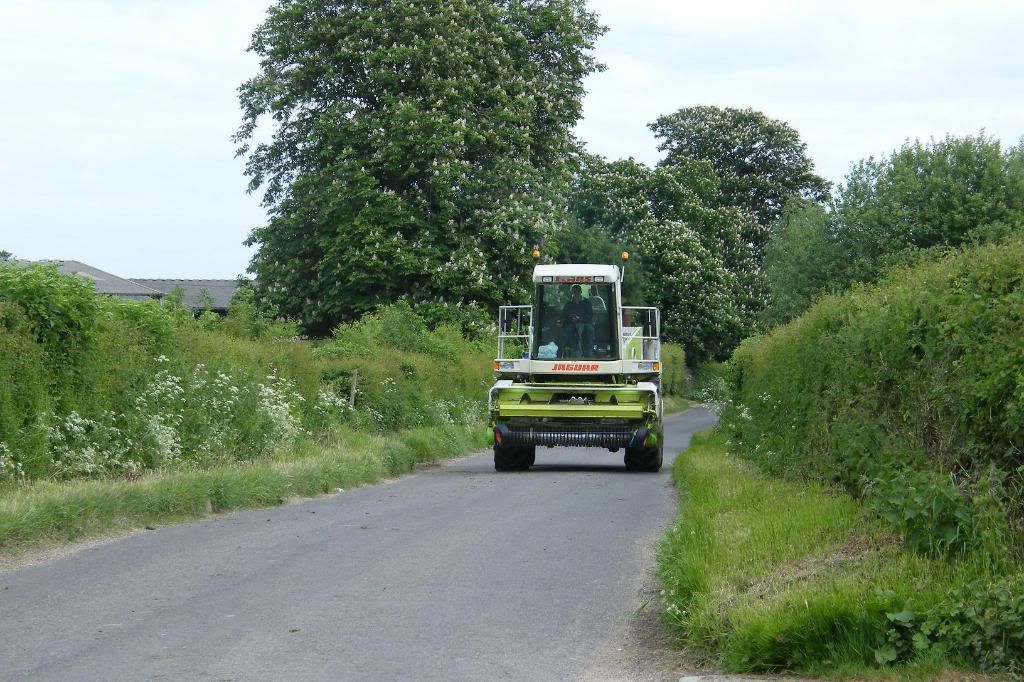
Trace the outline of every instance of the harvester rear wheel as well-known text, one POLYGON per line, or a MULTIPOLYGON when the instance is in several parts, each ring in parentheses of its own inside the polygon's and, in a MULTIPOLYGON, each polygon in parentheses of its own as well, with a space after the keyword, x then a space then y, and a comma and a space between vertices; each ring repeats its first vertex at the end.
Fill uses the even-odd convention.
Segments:
POLYGON ((529 469, 533 464, 535 460, 535 446, 508 446, 494 445, 494 466, 496 471, 512 471, 529 469))
POLYGON ((628 471, 639 471, 656 472, 660 471, 663 461, 663 446, 660 444, 653 448, 633 448, 627 447, 624 457, 624 463, 628 471))

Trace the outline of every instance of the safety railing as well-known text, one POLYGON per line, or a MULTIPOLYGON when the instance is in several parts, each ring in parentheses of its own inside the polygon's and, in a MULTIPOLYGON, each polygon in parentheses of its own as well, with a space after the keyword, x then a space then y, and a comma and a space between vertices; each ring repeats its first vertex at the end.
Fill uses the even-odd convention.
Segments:
POLYGON ((657 308, 649 307, 622 307, 622 354, 623 360, 647 361, 660 361, 660 316, 657 308))
POLYGON ((530 345, 532 336, 532 324, 533 308, 529 305, 521 305, 517 306, 499 306, 498 342, 498 354, 497 359, 521 359, 529 356, 530 345))

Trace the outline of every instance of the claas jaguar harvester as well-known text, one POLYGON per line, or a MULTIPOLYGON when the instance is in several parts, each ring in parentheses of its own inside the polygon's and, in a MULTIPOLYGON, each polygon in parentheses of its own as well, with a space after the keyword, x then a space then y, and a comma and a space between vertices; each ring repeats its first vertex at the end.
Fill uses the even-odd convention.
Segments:
POLYGON ((498 356, 494 362, 496 380, 489 393, 489 416, 492 433, 495 468, 500 471, 525 470, 535 463, 537 447, 594 447, 623 452, 627 470, 658 472, 663 464, 663 444, 659 313, 656 308, 623 306, 621 295, 622 270, 613 265, 581 264, 538 264, 533 273, 535 297, 532 305, 502 306, 499 311, 498 356))

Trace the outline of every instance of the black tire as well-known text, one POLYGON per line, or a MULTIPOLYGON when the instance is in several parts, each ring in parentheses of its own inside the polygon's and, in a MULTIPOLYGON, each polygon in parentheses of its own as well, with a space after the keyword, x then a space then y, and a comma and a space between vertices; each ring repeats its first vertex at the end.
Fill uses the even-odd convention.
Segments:
POLYGON ((659 472, 663 463, 663 446, 660 444, 653 448, 631 448, 627 447, 624 457, 624 463, 627 470, 632 471, 659 472))
POLYGON ((533 464, 535 460, 535 446, 506 446, 494 445, 494 466, 496 471, 513 471, 529 469, 533 464))
POLYGON ((525 446, 522 448, 523 452, 522 469, 528 469, 534 465, 536 457, 536 446, 525 446))
POLYGON ((653 455, 650 459, 649 465, 646 470, 653 473, 659 472, 663 464, 663 444, 659 443, 653 455))

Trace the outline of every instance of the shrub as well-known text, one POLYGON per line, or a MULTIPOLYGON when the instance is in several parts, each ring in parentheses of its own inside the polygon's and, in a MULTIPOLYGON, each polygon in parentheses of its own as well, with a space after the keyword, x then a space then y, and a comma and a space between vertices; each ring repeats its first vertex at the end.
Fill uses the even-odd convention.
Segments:
POLYGON ((676 344, 670 344, 666 343, 661 346, 662 368, 662 390, 667 395, 686 396, 690 390, 684 351, 682 347, 676 344))

